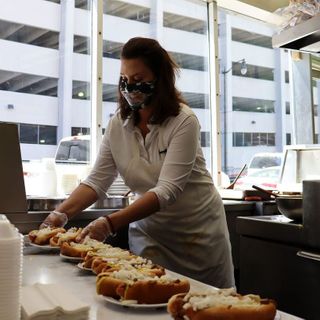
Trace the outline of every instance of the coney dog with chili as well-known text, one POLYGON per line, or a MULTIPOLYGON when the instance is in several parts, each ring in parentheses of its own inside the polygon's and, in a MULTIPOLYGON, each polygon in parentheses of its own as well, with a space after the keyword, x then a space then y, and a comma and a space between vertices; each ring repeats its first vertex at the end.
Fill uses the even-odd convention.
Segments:
POLYGON ((178 294, 171 297, 168 303, 167 310, 175 320, 259 320, 274 320, 276 313, 276 305, 275 301, 268 299, 261 299, 260 296, 251 294, 245 295, 238 294, 232 289, 222 289, 209 292, 196 293, 198 292, 178 294))
POLYGON ((189 291, 190 287, 189 281, 186 279, 179 279, 164 275, 160 277, 147 275, 137 270, 118 270, 111 273, 100 273, 97 277, 96 287, 97 289, 97 293, 103 295, 123 300, 133 300, 140 304, 156 304, 168 302, 169 298, 175 294, 189 291))
POLYGON ((64 232, 60 232, 55 235, 52 237, 51 237, 49 242, 51 246, 56 247, 61 247, 62 243, 67 242, 75 241, 76 237, 81 233, 82 229, 82 228, 73 227, 64 232))
POLYGON ((67 231, 63 228, 57 228, 48 227, 41 229, 37 230, 33 230, 28 233, 28 236, 31 242, 38 245, 48 245, 51 238, 55 236, 56 234, 60 233, 64 233, 67 231))
POLYGON ((95 274, 99 274, 103 272, 111 272, 123 269, 127 270, 131 269, 135 269, 141 272, 151 276, 161 276, 165 274, 165 269, 159 265, 153 263, 149 260, 138 256, 133 256, 132 259, 127 260, 119 259, 111 259, 103 257, 96 257, 93 261, 91 265, 91 269, 95 274))

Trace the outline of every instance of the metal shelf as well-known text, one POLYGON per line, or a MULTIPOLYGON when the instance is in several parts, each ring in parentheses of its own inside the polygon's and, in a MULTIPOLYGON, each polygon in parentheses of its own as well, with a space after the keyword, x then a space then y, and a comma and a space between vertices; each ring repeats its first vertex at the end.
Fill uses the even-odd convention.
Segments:
POLYGON ((283 31, 277 34, 272 37, 272 43, 273 47, 278 48, 284 48, 301 51, 315 53, 320 53, 320 15, 312 18, 304 22, 293 27, 283 31))

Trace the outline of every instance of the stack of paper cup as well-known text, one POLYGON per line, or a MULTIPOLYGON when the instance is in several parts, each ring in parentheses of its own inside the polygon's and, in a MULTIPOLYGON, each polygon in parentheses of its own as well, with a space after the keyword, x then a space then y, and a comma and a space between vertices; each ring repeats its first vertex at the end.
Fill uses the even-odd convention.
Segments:
POLYGON ((0 215, 0 320, 16 320, 20 319, 20 298, 22 275, 23 247, 23 237, 13 225, 8 220, 5 215, 0 215))

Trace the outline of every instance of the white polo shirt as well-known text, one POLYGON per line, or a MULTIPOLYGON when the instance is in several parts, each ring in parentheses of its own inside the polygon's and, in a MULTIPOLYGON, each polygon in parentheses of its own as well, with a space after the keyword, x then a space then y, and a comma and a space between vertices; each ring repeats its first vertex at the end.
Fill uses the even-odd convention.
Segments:
POLYGON ((131 119, 123 121, 118 113, 110 120, 100 148, 97 160, 91 173, 83 183, 91 187, 102 197, 119 172, 128 187, 134 192, 141 195, 148 191, 154 192, 158 197, 160 205, 160 211, 130 225, 129 234, 130 249, 136 254, 144 256, 168 268, 207 283, 222 287, 234 285, 230 245, 223 204, 221 199, 213 184, 212 179, 206 167, 200 143, 200 125, 194 113, 188 106, 182 105, 179 114, 175 117, 170 117, 161 125, 147 125, 150 131, 144 139, 139 129, 134 126, 131 119))

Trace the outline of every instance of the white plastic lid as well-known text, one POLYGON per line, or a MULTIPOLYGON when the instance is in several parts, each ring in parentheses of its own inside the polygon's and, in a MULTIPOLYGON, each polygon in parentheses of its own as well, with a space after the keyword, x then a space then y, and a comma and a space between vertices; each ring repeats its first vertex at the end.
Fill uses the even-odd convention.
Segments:
POLYGON ((18 234, 17 230, 16 229, 9 221, 5 215, 0 215, 0 241, 2 240, 6 240, 10 239, 17 238, 18 234))

